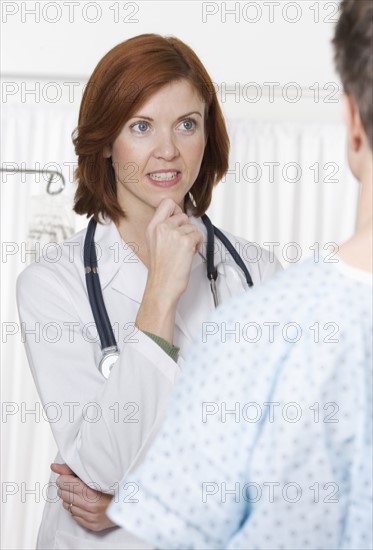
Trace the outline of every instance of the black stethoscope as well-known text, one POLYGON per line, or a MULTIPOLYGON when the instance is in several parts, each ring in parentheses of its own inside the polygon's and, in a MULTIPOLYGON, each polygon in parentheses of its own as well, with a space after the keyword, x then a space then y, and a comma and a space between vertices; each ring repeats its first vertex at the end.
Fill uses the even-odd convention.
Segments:
MULTIPOLYGON (((94 238, 97 222, 92 218, 89 222, 84 243, 84 261, 86 282, 89 300, 99 337, 103 355, 100 361, 99 369, 105 378, 109 377, 110 371, 119 356, 119 350, 104 302, 98 272, 98 265, 94 238)), ((215 307, 218 305, 218 298, 216 284, 218 272, 214 264, 214 239, 216 235, 231 255, 233 259, 243 272, 248 286, 249 287, 253 286, 253 281, 248 270, 239 254, 227 237, 217 228, 213 224, 206 214, 202 216, 202 220, 207 230, 207 248, 206 252, 207 268, 207 277, 209 279, 215 307)))

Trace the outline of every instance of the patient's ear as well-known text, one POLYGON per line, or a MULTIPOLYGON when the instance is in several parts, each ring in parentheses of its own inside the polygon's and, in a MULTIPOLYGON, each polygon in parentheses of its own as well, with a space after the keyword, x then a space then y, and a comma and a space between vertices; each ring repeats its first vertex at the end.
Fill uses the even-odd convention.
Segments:
POLYGON ((347 129, 347 136, 349 148, 353 151, 357 151, 360 149, 365 133, 363 126, 361 122, 360 114, 354 99, 349 94, 344 94, 342 98, 343 114, 347 129))
POLYGON ((367 159, 371 158, 371 151, 369 143, 360 115, 357 105, 353 97, 345 93, 342 100, 343 102, 343 114, 347 129, 347 153, 349 166, 354 176, 360 181, 363 175, 365 168, 367 159))
POLYGON ((105 146, 103 150, 103 157, 106 158, 110 158, 112 155, 112 147, 110 146, 105 146))

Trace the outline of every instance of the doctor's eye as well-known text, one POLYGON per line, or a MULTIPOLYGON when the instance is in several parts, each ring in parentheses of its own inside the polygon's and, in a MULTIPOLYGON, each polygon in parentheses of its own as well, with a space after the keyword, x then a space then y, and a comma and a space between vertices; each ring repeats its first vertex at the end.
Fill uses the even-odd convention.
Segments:
POLYGON ((194 119, 190 118, 189 118, 182 121, 179 126, 182 130, 191 131, 195 129, 197 125, 197 123, 194 119))
POLYGON ((138 121, 130 126, 130 128, 134 130, 137 133, 146 133, 150 126, 148 122, 144 121, 138 121))

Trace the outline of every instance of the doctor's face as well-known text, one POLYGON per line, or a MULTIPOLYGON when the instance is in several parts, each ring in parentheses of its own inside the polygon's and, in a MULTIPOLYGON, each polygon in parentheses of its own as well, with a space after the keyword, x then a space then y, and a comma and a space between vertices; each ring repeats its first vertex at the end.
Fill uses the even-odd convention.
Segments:
POLYGON ((186 80, 171 82, 159 90, 126 122, 120 133, 111 146, 106 148, 104 156, 111 156, 116 177, 118 201, 125 212, 139 212, 138 208, 146 211, 149 207, 156 208, 164 198, 171 198, 183 208, 184 198, 197 178, 200 168, 206 143, 205 132, 205 104, 193 86, 186 80))

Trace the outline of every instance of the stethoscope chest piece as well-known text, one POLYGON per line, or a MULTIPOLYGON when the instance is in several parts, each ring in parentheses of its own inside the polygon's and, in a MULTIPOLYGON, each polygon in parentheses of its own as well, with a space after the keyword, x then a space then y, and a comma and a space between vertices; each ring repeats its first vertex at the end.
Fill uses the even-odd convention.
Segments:
POLYGON ((99 369, 103 376, 107 379, 109 378, 111 370, 118 359, 119 355, 117 348, 112 351, 105 352, 101 359, 99 365, 99 369))

